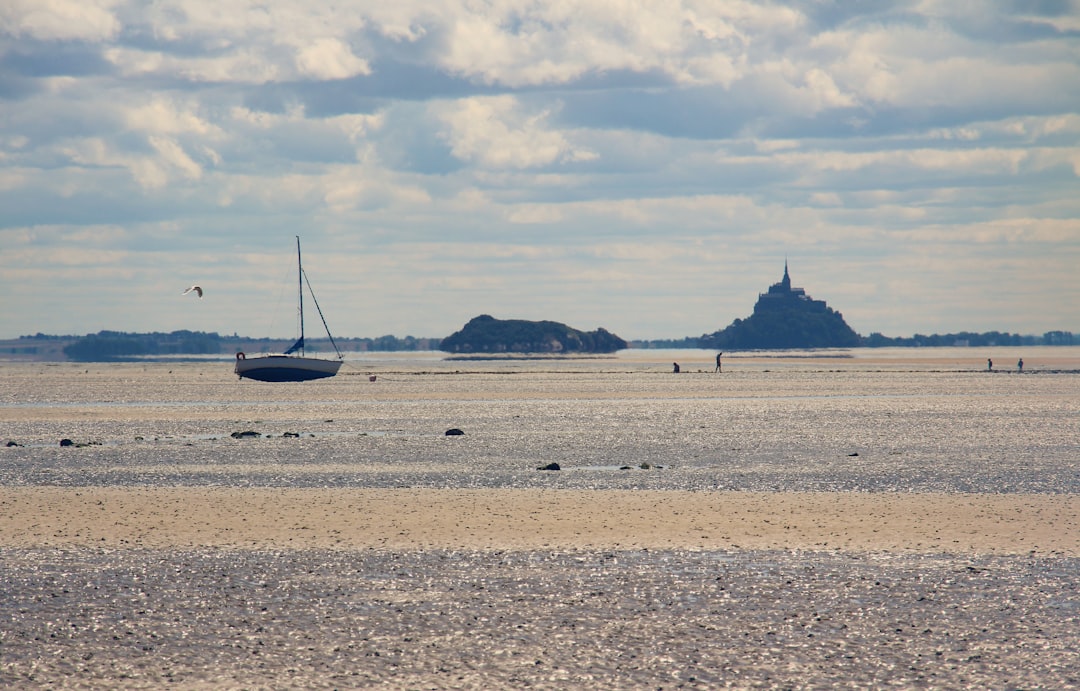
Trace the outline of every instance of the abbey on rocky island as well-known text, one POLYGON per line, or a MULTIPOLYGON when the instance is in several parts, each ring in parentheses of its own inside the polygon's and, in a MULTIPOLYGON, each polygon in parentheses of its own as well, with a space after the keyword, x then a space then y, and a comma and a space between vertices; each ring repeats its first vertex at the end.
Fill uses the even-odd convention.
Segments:
POLYGON ((770 286, 766 293, 761 293, 754 308, 754 313, 793 309, 811 312, 826 312, 828 308, 825 301, 815 300, 808 296, 803 288, 792 287, 788 269, 788 264, 785 260, 783 277, 781 281, 770 286))
POLYGON ((779 282, 771 285, 765 293, 760 293, 752 315, 745 319, 737 319, 725 329, 703 336, 698 340, 701 348, 750 349, 780 349, 853 347, 859 345, 860 337, 844 320, 842 314, 830 308, 825 301, 812 299, 804 289, 792 286, 786 259, 783 277, 779 282))

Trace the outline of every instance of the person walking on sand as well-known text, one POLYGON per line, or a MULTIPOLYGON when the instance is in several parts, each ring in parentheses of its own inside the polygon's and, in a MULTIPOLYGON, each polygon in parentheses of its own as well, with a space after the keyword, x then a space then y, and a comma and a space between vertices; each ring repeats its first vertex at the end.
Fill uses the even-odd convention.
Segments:
POLYGON ((673 373, 680 373, 680 367, 678 363, 674 361, 673 366, 673 373))
POLYGON ((715 372, 722 372, 721 362, 722 352, 719 352, 716 356, 716 363, 715 372))
POLYGON ((1024 363, 1022 358, 1021 357, 1018 361, 1017 365, 1018 369, 1018 372, 1021 373, 1023 372, 1023 367, 1024 363))
POLYGON ((988 366, 988 371, 993 371, 993 366, 992 359, 988 358, 987 362, 988 366))

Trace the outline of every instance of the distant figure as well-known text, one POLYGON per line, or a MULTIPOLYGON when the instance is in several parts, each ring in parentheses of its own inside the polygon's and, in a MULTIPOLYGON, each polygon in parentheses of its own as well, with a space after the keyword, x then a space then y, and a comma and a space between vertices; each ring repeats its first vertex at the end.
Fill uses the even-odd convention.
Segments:
POLYGON ((1022 373, 1023 371, 1023 367, 1024 363, 1022 358, 1017 362, 1018 372, 1022 373))
POLYGON ((680 367, 678 363, 674 361, 673 366, 673 373, 680 373, 680 367))
POLYGON ((721 372, 722 370, 721 363, 722 351, 716 355, 716 365, 715 372, 721 372))
POLYGON ((987 362, 988 364, 988 371, 993 371, 993 364, 992 359, 988 358, 987 362))

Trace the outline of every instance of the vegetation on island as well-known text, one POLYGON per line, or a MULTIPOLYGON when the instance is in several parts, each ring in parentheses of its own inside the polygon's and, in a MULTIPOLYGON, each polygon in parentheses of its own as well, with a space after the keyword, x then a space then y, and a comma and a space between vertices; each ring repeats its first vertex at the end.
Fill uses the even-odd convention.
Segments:
POLYGON ((110 331, 102 331, 96 334, 90 334, 63 347, 64 354, 71 360, 84 362, 122 360, 140 357, 187 354, 191 356, 220 353, 220 338, 218 334, 187 331, 176 331, 168 334, 160 333, 150 333, 138 334, 110 331))
MULTIPOLYGON (((976 332, 960 332, 928 335, 918 334, 907 337, 891 337, 875 332, 867 336, 858 335, 858 343, 854 347, 980 347, 1003 346, 1065 346, 1080 345, 1080 335, 1067 331, 1056 330, 1039 335, 1024 335, 1000 331, 976 332)), ((719 347, 714 333, 698 337, 688 337, 677 339, 632 340, 629 347, 641 349, 668 349, 695 348, 736 350, 734 346, 719 347)))
POLYGON ((888 337, 876 332, 867 337, 861 337, 860 345, 867 347, 949 347, 953 346, 968 347, 999 346, 1059 346, 1080 345, 1080 338, 1069 331, 1050 331, 1041 335, 1024 335, 997 331, 981 332, 964 332, 926 335, 916 334, 910 337, 888 337))
MULTIPOLYGON (((8 341, 0 346, 0 354, 20 359, 57 360, 65 359, 78 362, 100 362, 123 361, 161 357, 230 355, 243 351, 250 353, 282 352, 292 344, 292 339, 254 338, 236 336, 222 336, 215 332, 200 332, 183 330, 168 332, 133 333, 108 330, 82 336, 50 336, 43 334, 22 337, 17 341, 8 341)), ((402 338, 389 335, 373 338, 357 338, 335 339, 339 348, 346 351, 362 352, 373 351, 425 351, 437 349, 439 339, 407 336, 402 338)), ((333 348, 328 339, 307 338, 306 344, 308 352, 332 352, 333 348)))
POLYGON ((589 332, 584 332, 554 321, 501 320, 487 315, 481 315, 469 321, 461 330, 442 340, 439 349, 451 353, 610 353, 628 347, 626 341, 602 328, 589 332))

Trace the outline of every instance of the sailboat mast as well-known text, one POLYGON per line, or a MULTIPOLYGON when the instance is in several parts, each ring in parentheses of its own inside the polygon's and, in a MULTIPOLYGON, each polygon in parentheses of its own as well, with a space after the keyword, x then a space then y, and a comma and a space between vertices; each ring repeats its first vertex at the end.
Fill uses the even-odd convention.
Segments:
POLYGON ((300 331, 300 355, 304 356, 304 325, 303 302, 303 274, 301 257, 300 240, 299 236, 296 236, 297 246, 298 272, 299 319, 300 331))

